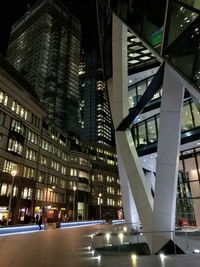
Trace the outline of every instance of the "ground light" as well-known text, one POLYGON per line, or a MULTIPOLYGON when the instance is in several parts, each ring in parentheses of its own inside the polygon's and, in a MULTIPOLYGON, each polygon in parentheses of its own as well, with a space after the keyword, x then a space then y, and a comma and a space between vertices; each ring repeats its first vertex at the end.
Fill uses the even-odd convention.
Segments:
POLYGON ((123 230, 126 234, 127 230, 127 227, 123 227, 123 230))
POLYGON ((161 259, 161 261, 163 261, 165 257, 166 256, 162 253, 159 254, 159 255, 161 259))
POLYGON ((136 266, 137 261, 137 257, 134 253, 132 256, 131 254, 132 264, 134 266, 136 266))
POLYGON ((195 254, 199 254, 200 253, 200 249, 194 249, 193 252, 195 254))
POLYGON ((137 259, 137 255, 133 254, 134 255, 131 255, 132 260, 135 261, 137 259))
POLYGON ((92 256, 90 257, 94 257, 95 251, 93 250, 89 250, 91 251, 86 252, 92 256))
POLYGON ((121 233, 118 235, 120 239, 121 244, 122 242, 123 244, 123 237, 124 237, 123 233, 121 233))
POLYGON ((99 254, 97 257, 98 262, 99 261, 101 260, 101 256, 99 254))
POLYGON ((107 242, 109 243, 110 237, 110 233, 106 233, 105 237, 106 237, 107 242))

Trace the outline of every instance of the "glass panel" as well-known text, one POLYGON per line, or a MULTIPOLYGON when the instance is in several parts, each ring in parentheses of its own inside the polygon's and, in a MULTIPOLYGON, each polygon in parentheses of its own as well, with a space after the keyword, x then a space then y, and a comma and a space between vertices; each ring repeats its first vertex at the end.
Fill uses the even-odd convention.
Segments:
POLYGON ((181 2, 189 5, 190 6, 191 6, 197 9, 200 9, 200 1, 198 0, 178 0, 181 2))
POLYGON ((148 142, 151 143, 155 142, 157 141, 156 128, 155 121, 154 117, 152 118, 151 119, 147 121, 147 126, 148 138, 148 142))
POLYGON ((17 121, 13 119, 12 122, 11 126, 11 130, 19 133, 23 135, 25 130, 25 128, 23 124, 19 121, 17 121))
POLYGON ((160 90, 153 96, 152 100, 155 99, 160 98, 161 94, 161 90, 160 90))
POLYGON ((200 34, 199 23, 199 14, 194 12, 194 11, 189 9, 190 7, 186 8, 185 6, 181 6, 180 2, 178 3, 172 3, 170 11, 171 11, 169 21, 169 32, 167 37, 168 47, 164 50, 165 55, 168 55, 169 59, 184 75, 198 86, 200 86, 200 70, 199 65, 200 67, 199 61, 200 62, 198 45, 200 41, 200 37, 199 32, 200 34))
POLYGON ((139 146, 142 146, 147 144, 147 139, 146 130, 145 123, 142 123, 138 125, 139 140, 139 146))
POLYGON ((161 43, 162 39, 162 34, 160 34, 160 30, 164 23, 164 17, 166 4, 165 0, 156 1, 156 8, 151 1, 132 0, 118 1, 114 0, 115 1, 105 1, 109 6, 109 2, 112 10, 131 28, 137 32, 142 34, 143 38, 154 46, 161 43), (157 14, 159 9, 159 15, 157 14))
MULTIPOLYGON (((130 0, 116 1, 98 0, 98 25, 100 40, 100 44, 103 57, 105 61, 105 65, 107 77, 111 77, 112 73, 111 72, 111 41, 111 17, 110 10, 116 14, 127 26, 129 28, 140 35, 153 47, 160 52, 161 45, 163 36, 163 29, 165 14, 166 4, 167 0, 160 0, 155 2, 157 3, 152 3, 152 1, 130 0)), ((146 60, 147 58, 142 59, 146 60)))
MULTIPOLYGON (((190 53, 193 53, 194 51, 192 52, 188 51, 189 55, 178 55, 174 57, 171 61, 178 69, 190 79, 192 78, 193 65, 195 57, 195 55, 190 53)), ((183 40, 185 41, 181 42, 183 46, 186 45, 187 40, 183 40)), ((179 49, 178 47, 177 50, 179 49)))
POLYGON ((194 121, 195 127, 199 127, 200 126, 200 122, 199 109, 198 111, 197 107, 195 103, 192 103, 192 110, 194 121))
POLYGON ((137 103, 137 99, 136 96, 137 98, 136 86, 132 86, 134 87, 131 87, 131 91, 130 89, 128 93, 129 97, 128 102, 129 102, 129 106, 130 108, 134 107, 137 103))
POLYGON ((137 84, 138 94, 138 101, 139 101, 141 97, 144 93, 145 92, 147 87, 146 84, 146 80, 143 81, 137 84))
POLYGON ((190 107, 188 102, 187 104, 185 104, 183 108, 182 119, 182 130, 183 132, 186 131, 193 129, 194 127, 192 119, 192 117, 190 107))
POLYGON ((198 14, 191 11, 192 10, 187 9, 179 4, 172 3, 171 12, 169 22, 169 31, 167 45, 169 46, 177 37, 181 35, 186 28, 198 17, 198 14))

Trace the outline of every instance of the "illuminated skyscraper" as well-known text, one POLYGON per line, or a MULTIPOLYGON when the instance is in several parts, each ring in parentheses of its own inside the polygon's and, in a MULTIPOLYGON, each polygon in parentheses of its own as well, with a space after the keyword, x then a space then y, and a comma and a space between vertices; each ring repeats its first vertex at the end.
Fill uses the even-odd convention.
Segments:
POLYGON ((47 122, 52 123, 64 131, 79 134, 79 97, 78 72, 80 48, 81 30, 81 26, 79 20, 70 13, 68 9, 57 0, 46 0, 39 1, 31 8, 26 13, 26 14, 13 25, 10 37, 7 56, 8 61, 33 85, 37 94, 47 113, 47 122))
POLYGON ((103 75, 103 71, 100 65, 97 53, 94 49, 93 51, 84 53, 81 54, 81 60, 79 70, 80 83, 81 103, 81 114, 82 136, 83 140, 89 142, 96 142, 104 145, 113 146, 114 144, 113 128, 110 110, 108 98, 106 84, 103 75))

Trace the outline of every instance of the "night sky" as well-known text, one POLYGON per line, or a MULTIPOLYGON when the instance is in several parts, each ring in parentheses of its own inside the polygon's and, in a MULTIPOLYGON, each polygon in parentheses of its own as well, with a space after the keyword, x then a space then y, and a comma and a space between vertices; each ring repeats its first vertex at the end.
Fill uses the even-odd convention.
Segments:
MULTIPOLYGON (((96 11, 95 0, 59 0, 64 4, 70 9, 73 14, 77 16, 80 20, 82 25, 83 35, 83 45, 86 49, 90 49, 98 47, 98 35, 97 28, 96 11)), ((5 0, 7 1, 2 1, 0 9, 0 53, 5 55, 6 53, 11 26, 25 13, 27 9, 27 5, 33 5, 37 0, 5 0)))

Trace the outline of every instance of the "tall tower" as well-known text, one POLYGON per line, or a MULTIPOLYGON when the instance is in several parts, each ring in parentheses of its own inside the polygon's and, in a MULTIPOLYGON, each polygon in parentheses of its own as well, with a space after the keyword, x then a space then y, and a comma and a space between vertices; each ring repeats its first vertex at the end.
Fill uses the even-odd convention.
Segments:
POLYGON ((81 114, 82 136, 83 140, 87 142, 96 142, 103 145, 114 146, 114 139, 112 122, 109 104, 106 85, 103 75, 103 71, 100 65, 98 58, 97 52, 94 50, 90 52, 86 52, 81 54, 81 59, 79 71, 80 81, 81 108, 81 114))
POLYGON ((9 41, 7 56, 8 61, 34 86, 35 90, 47 113, 47 122, 52 123, 67 132, 72 133, 79 133, 79 96, 78 73, 80 49, 81 27, 79 20, 70 13, 68 9, 57 0, 40 0, 28 10, 26 14, 13 25, 9 41))

